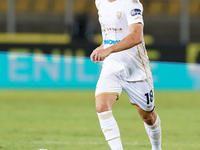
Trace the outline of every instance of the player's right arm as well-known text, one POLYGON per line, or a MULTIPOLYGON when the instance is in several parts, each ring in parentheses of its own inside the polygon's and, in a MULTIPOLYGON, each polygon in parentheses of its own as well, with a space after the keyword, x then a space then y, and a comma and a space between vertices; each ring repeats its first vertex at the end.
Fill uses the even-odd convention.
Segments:
POLYGON ((99 49, 104 49, 104 43, 102 41, 102 44, 98 47, 96 48, 99 49))
POLYGON ((143 31, 143 24, 139 23, 134 23, 129 26, 130 32, 130 34, 126 36, 123 40, 118 43, 111 46, 105 49, 104 50, 103 44, 97 48, 93 51, 90 57, 93 62, 97 63, 105 59, 106 57, 112 53, 126 50, 135 46, 141 43, 142 43, 143 31))
POLYGON ((96 63, 100 61, 100 58, 98 56, 98 52, 102 50, 104 50, 104 44, 102 41, 102 44, 94 50, 93 51, 91 55, 90 56, 91 61, 95 62, 96 63))

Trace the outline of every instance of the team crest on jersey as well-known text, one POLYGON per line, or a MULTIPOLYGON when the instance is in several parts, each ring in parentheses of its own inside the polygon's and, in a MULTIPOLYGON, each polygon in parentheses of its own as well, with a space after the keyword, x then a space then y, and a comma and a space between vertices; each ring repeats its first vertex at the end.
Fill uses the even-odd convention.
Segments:
POLYGON ((120 19, 122 17, 122 13, 118 11, 117 10, 116 15, 117 19, 120 19))
POLYGON ((134 9, 131 11, 131 15, 134 16, 138 15, 142 15, 141 12, 141 10, 139 9, 134 9))

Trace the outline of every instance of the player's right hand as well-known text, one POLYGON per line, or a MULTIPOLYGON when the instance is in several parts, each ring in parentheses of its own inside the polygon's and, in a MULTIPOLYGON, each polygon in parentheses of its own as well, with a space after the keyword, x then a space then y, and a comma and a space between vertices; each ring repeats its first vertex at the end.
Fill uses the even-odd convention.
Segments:
POLYGON ((100 61, 100 54, 99 56, 98 51, 104 49, 100 47, 97 47, 92 53, 90 56, 91 61, 97 63, 101 62, 100 61))

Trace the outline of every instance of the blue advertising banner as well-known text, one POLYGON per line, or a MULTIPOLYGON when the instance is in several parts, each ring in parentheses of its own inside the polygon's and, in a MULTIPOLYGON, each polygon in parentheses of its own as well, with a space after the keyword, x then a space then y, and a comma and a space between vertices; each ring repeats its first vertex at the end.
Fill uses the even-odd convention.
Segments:
POLYGON ((152 62, 151 64, 152 74, 153 72, 154 83, 155 89, 164 90, 200 90, 200 65, 194 64, 176 63, 156 62, 152 62))
MULTIPOLYGON (((101 64, 96 64, 92 62, 89 58, 57 55, 53 55, 35 54, 28 53, 0 52, 0 88, 3 89, 94 89, 96 85, 101 69, 101 64)), ((151 62, 151 66, 154 80, 155 90, 200 90, 200 65, 194 64, 167 63, 164 62, 151 62)))
POLYGON ((72 89, 83 89, 94 88, 96 84, 101 68, 101 65, 98 65, 91 62, 89 58, 82 57, 78 57, 55 55, 34 54, 26 53, 0 53, 0 88, 17 88, 15 89, 22 88, 26 89, 29 88, 50 88, 55 89, 59 88, 72 89))

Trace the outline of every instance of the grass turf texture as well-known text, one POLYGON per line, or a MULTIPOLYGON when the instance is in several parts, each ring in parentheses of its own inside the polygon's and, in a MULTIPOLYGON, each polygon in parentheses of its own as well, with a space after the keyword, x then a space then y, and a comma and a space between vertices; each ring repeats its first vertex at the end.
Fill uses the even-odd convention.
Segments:
MULTIPOLYGON (((0 150, 36 150, 40 148, 46 148, 52 150, 109 150, 109 147, 105 141, 99 125, 95 109, 94 96, 94 91, 0 91, 0 150)), ((162 141, 162 146, 163 150, 200 150, 200 116, 199 118, 200 110, 200 92, 155 92, 156 102, 156 110, 162 121, 162 132, 163 136, 162 141)), ((130 104, 126 93, 122 93, 120 100, 116 102, 113 111, 115 117, 120 128, 124 150, 150 150, 151 148, 147 135, 144 129, 143 123, 138 114, 135 107, 130 104)))

